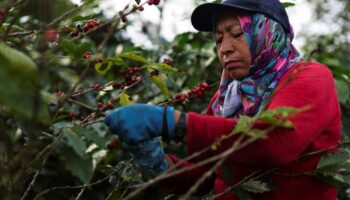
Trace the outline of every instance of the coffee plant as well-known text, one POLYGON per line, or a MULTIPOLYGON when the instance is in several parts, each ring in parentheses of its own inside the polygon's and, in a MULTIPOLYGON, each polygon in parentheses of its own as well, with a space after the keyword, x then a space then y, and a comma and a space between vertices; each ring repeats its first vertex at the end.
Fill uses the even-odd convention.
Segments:
MULTIPOLYGON (((151 6, 157 6, 161 10, 165 3, 158 0, 132 1, 111 18, 106 18, 98 7, 99 0, 86 0, 80 5, 73 5, 70 1, 46 0, 11 0, 0 2, 0 142, 0 195, 3 200, 28 199, 150 199, 178 198, 174 196, 165 197, 155 183, 178 173, 172 169, 163 175, 153 178, 139 168, 123 149, 121 143, 116 136, 109 133, 102 122, 105 115, 109 110, 137 102, 173 106, 181 110, 202 112, 216 90, 221 70, 215 54, 215 47, 210 34, 186 32, 176 36, 173 42, 167 42, 161 38, 150 48, 136 46, 126 34, 126 29, 132 22, 129 17, 134 16, 151 6)), ((243 117, 232 133, 219 139, 204 151, 209 151, 217 149, 223 141, 239 133, 250 138, 243 142, 239 140, 235 148, 229 149, 227 153, 231 153, 261 138, 266 138, 269 131, 263 131, 253 128, 253 124, 258 120, 270 123, 272 127, 294 127, 288 119, 293 115, 305 111, 306 107, 302 109, 284 108, 266 112, 253 118, 243 117)), ((334 148, 343 147, 339 154, 327 154, 322 159, 314 175, 336 186, 343 194, 350 184, 348 159, 350 154, 346 147, 348 138, 344 136, 344 141, 335 146, 316 153, 322 153, 334 148)), ((334 63, 328 63, 335 74, 341 103, 344 108, 349 105, 349 69, 334 63)), ((270 191, 271 187, 261 179, 261 174, 248 178, 246 182, 233 187, 240 188, 241 196, 270 191)), ((186 158, 185 147, 180 144, 164 145, 166 151, 186 158)), ((227 156, 221 154, 214 160, 216 164, 212 171, 222 165, 227 156)), ((192 199, 190 190, 184 197, 192 199)), ((144 34, 153 37, 145 28, 144 34)), ((209 195, 201 198, 215 198, 209 195)), ((289 7, 295 4, 284 4, 289 7)), ((340 195, 345 199, 347 195, 340 195)))

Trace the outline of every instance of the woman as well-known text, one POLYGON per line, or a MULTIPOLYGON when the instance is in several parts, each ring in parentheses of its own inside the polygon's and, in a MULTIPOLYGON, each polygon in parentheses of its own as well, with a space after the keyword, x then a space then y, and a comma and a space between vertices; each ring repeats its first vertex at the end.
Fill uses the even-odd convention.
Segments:
MULTIPOLYGON (((278 128, 273 130, 266 139, 257 141, 233 153, 227 161, 233 173, 232 180, 224 180, 221 170, 217 170, 214 176, 208 179, 197 191, 198 195, 205 194, 213 188, 215 194, 223 193, 228 187, 237 183, 254 172, 260 170, 278 168, 276 172, 265 176, 274 183, 275 189, 270 192, 253 195, 253 199, 288 199, 329 200, 336 199, 336 190, 305 174, 315 170, 321 154, 300 158, 302 155, 335 145, 339 141, 341 129, 340 110, 332 75, 327 67, 315 62, 301 62, 299 54, 292 44, 293 33, 285 10, 278 0, 229 0, 222 3, 207 3, 196 8, 192 15, 192 23, 199 31, 210 31, 214 33, 218 54, 223 70, 219 89, 212 99, 207 109, 206 115, 179 112, 171 107, 165 108, 156 106, 137 104, 113 110, 104 120, 112 133, 118 134, 125 144, 125 148, 130 152, 141 167, 148 169, 156 175, 163 172, 172 165, 178 163, 180 159, 172 155, 165 156, 157 138, 161 136, 166 140, 187 141, 189 155, 197 152, 211 145, 215 140, 232 131, 241 115, 255 116, 265 109, 269 110, 284 106, 299 108, 310 105, 312 108, 291 118, 295 128, 291 129, 278 128)), ((211 166, 206 165, 183 173, 164 182, 163 187, 170 193, 184 194, 211 166)), ((210 152, 190 162, 185 162, 177 168, 187 167, 229 148, 238 137, 226 141, 217 151, 210 152)), ((235 193, 231 192, 220 199, 237 199, 235 193)), ((255 127, 266 128, 266 124, 259 123, 255 127)))

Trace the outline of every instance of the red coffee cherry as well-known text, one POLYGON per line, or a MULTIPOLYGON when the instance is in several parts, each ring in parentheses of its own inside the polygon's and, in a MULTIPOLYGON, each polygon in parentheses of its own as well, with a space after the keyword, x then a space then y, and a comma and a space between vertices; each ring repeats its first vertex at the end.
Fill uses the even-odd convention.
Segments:
POLYGON ((113 101, 109 101, 107 104, 108 107, 110 108, 114 108, 114 104, 111 102, 113 101))
POLYGON ((70 112, 69 114, 69 118, 73 120, 78 116, 78 113, 74 112, 70 112))
POLYGON ((91 58, 92 54, 91 52, 85 52, 83 55, 84 60, 85 59, 87 59, 91 58))
POLYGON ((207 83, 204 82, 200 83, 200 86, 206 90, 210 88, 208 87, 210 87, 207 83))
POLYGON ((0 20, 4 20, 3 19, 5 16, 5 12, 3 8, 0 8, 0 20))
POLYGON ((57 40, 58 36, 57 37, 57 33, 55 29, 50 29, 48 30, 44 33, 45 37, 49 42, 53 42, 57 40))
POLYGON ((160 0, 149 0, 146 2, 150 5, 158 5, 160 2, 160 0))
POLYGON ((120 141, 115 138, 112 138, 107 145, 107 147, 109 150, 113 150, 118 148, 120 146, 119 142, 120 141))
POLYGON ((97 106, 100 108, 104 107, 105 103, 103 102, 98 102, 97 106))
POLYGON ((63 97, 65 95, 64 92, 60 91, 56 92, 53 94, 58 97, 63 97))
POLYGON ((91 89, 97 90, 101 89, 102 85, 101 87, 101 84, 97 83, 95 84, 93 84, 88 87, 91 89))

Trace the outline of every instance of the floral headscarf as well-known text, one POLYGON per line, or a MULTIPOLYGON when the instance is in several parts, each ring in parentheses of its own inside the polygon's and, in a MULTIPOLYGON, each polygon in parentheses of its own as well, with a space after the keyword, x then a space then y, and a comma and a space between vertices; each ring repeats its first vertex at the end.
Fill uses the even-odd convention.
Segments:
POLYGON ((280 79, 289 69, 300 61, 299 53, 291 43, 293 39, 294 35, 293 31, 286 33, 281 25, 277 22, 261 14, 254 14, 252 15, 240 15, 238 18, 242 28, 251 53, 251 67, 249 75, 240 81, 236 80, 226 80, 223 72, 218 93, 220 94, 212 106, 214 115, 228 117, 238 117, 238 115, 244 115, 253 116, 260 112, 266 102, 280 79))

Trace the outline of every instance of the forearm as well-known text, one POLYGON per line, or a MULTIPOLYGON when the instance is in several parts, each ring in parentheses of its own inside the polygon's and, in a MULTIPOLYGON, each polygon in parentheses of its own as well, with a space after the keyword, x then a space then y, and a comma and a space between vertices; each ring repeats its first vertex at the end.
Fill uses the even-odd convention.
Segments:
MULTIPOLYGON (((179 118, 180 120, 181 111, 175 110, 174 109, 174 113, 175 127, 175 132, 176 130, 177 125, 178 127, 179 118)), ((180 141, 184 143, 187 143, 187 140, 186 133, 187 135, 186 131, 183 135, 182 139, 180 141)), ((186 112, 185 117, 186 125, 187 127, 188 121, 188 116, 186 112)))

